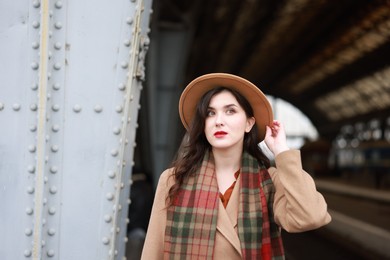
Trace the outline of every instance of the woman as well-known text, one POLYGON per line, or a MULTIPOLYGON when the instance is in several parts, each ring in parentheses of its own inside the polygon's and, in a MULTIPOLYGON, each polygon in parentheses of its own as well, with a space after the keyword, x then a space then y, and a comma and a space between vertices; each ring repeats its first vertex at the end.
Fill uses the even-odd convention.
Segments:
POLYGON ((214 73, 202 76, 191 82, 182 93, 179 103, 179 111, 182 122, 187 130, 188 141, 171 168, 167 170, 161 175, 157 189, 142 256, 144 260, 164 259, 284 259, 284 254, 280 231, 281 227, 289 232, 302 232, 320 227, 330 222, 331 218, 327 211, 327 205, 322 195, 316 191, 313 179, 302 169, 299 151, 291 150, 287 147, 284 129, 281 123, 273 120, 271 107, 264 94, 254 85, 245 79, 230 74, 214 73), (271 167, 269 160, 263 153, 257 144, 263 140, 274 155, 276 167, 271 167))

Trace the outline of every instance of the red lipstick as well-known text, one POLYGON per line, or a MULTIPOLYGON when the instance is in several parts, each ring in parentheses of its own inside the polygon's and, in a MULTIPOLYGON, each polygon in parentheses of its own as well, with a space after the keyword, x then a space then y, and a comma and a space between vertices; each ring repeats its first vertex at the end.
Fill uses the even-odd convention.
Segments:
POLYGON ((214 136, 218 138, 220 138, 226 135, 227 135, 227 133, 223 131, 218 131, 214 133, 214 136))

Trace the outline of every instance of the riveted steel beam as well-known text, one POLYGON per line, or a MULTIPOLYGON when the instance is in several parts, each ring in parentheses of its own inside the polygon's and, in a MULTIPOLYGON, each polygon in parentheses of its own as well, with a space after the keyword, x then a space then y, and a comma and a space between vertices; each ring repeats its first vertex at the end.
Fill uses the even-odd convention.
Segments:
POLYGON ((140 96, 145 75, 144 62, 149 43, 149 16, 151 12, 151 0, 126 0, 111 2, 100 0, 77 1, 45 0, 0 2, 1 18, 0 23, 0 67, 5 73, 0 74, 0 119, 0 154, 2 158, 0 165, 0 207, 8 214, 0 214, 0 243, 4 246, 0 253, 0 259, 122 259, 125 253, 127 217, 135 141, 140 96))

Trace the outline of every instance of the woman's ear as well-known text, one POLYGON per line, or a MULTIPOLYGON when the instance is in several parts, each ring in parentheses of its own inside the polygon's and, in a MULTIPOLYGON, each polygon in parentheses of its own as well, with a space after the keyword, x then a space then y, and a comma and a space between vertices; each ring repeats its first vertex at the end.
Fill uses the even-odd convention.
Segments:
POLYGON ((253 117, 251 117, 247 119, 247 123, 246 127, 245 132, 248 133, 250 132, 252 128, 255 123, 255 118, 253 117))

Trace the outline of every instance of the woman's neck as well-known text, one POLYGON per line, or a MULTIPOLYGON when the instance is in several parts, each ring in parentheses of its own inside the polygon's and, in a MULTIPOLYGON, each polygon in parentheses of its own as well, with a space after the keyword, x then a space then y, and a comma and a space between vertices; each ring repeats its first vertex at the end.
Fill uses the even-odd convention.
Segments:
POLYGON ((219 190, 223 195, 226 190, 230 187, 235 180, 234 173, 240 169, 241 163, 242 149, 239 151, 230 149, 226 150, 212 149, 213 154, 215 166, 215 171, 219 190))
POLYGON ((226 150, 218 149, 214 149, 212 150, 215 164, 215 168, 217 172, 234 172, 240 169, 241 164, 242 148, 240 149, 233 149, 235 150, 230 149, 226 150))

